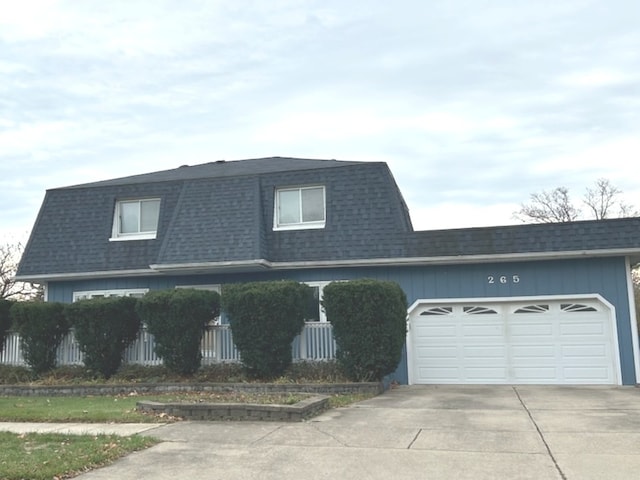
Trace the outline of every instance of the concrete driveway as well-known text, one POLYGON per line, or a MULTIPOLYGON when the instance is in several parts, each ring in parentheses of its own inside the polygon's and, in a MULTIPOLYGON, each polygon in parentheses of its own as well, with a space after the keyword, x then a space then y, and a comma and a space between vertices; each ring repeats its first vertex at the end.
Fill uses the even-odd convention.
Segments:
POLYGON ((402 386, 351 407, 330 411, 308 422, 299 424, 223 422, 214 423, 186 422, 159 427, 145 433, 165 441, 157 446, 131 455, 108 467, 82 475, 81 479, 227 479, 432 479, 619 479, 640 478, 640 389, 632 387, 470 386, 402 386))

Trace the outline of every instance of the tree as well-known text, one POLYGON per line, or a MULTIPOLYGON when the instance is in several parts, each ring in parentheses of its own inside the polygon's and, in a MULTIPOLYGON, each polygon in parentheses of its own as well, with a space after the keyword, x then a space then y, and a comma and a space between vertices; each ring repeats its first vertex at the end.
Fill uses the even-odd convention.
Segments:
POLYGON ((596 220, 606 219, 612 216, 621 217, 626 217, 637 216, 638 212, 631 205, 627 204, 621 199, 622 191, 612 185, 608 179, 600 178, 596 182, 593 188, 587 188, 583 202, 590 210, 596 220))
MULTIPOLYGON (((579 219, 581 212, 571 201, 568 189, 564 187, 558 187, 551 192, 543 191, 539 193, 530 194, 531 202, 527 204, 521 204, 520 210, 514 213, 515 217, 525 222, 530 221, 537 223, 571 222, 579 219)), ((608 179, 600 178, 595 182, 593 187, 587 187, 582 201, 590 215, 594 220, 601 220, 614 217, 621 218, 626 217, 639 216, 640 212, 634 207, 624 202, 622 196, 623 192, 612 184, 608 179)), ((636 318, 640 328, 640 264, 632 266, 633 287, 636 307, 636 318)))
MULTIPOLYGON (((518 211, 514 212, 514 217, 524 222, 545 223, 570 222, 582 218, 582 210, 571 200, 567 187, 558 187, 551 191, 546 191, 530 194, 530 203, 523 203, 518 211)), ((623 201, 622 191, 613 185, 608 179, 600 178, 595 182, 594 187, 587 187, 581 203, 585 206, 590 218, 598 220, 615 217, 628 217, 638 215, 638 210, 623 201)))
POLYGON ((19 260, 24 248, 22 243, 18 242, 8 242, 0 246, 0 299, 42 299, 43 295, 42 290, 40 287, 30 283, 19 282, 15 280, 19 260))

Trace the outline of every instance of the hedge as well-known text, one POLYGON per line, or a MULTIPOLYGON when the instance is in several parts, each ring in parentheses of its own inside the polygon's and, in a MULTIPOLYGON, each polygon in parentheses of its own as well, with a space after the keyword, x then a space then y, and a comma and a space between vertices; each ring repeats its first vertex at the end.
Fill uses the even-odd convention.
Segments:
POLYGON ((65 315, 74 329, 74 335, 84 355, 84 364, 90 370, 107 378, 111 377, 120 367, 124 353, 129 344, 135 340, 140 329, 141 322, 135 310, 137 301, 134 297, 110 297, 83 300, 67 305, 65 309, 65 315))
POLYGON ((56 359, 57 349, 60 343, 69 330, 69 324, 64 314, 64 304, 55 302, 31 302, 17 302, 11 307, 10 312, 14 328, 20 336, 20 341, 23 357, 33 372, 39 375, 53 369, 56 365, 56 359))
POLYGON ((242 363, 247 375, 252 378, 271 379, 282 375, 292 362, 291 344, 304 327, 304 314, 309 298, 314 291, 306 285, 291 281, 273 281, 227 285, 223 287, 222 300, 222 308, 228 315, 234 342, 240 353, 242 363))
POLYGON ((328 320, 333 325, 333 332, 337 347, 336 358, 347 376, 354 381, 378 381, 396 369, 401 357, 406 335, 407 300, 403 290, 394 282, 364 279, 346 282, 334 282, 326 286, 323 291, 323 304, 328 320))
POLYGON ((191 375, 199 369, 202 357, 200 345, 203 334, 207 324, 220 314, 220 297, 218 293, 213 291, 190 289, 175 289, 149 292, 137 302, 137 311, 141 319, 147 326, 148 332, 154 335, 156 344, 155 353, 163 359, 164 365, 171 371, 178 374, 191 375))
POLYGON ((10 309, 14 302, 4 299, 0 299, 0 353, 2 353, 4 346, 11 324, 10 309))

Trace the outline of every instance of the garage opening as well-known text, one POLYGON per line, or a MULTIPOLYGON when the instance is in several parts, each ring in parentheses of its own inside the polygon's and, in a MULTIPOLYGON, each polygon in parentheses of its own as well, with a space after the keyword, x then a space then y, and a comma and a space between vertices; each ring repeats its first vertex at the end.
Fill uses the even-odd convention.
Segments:
POLYGON ((530 299, 454 300, 438 301, 424 300, 413 303, 409 313, 408 344, 409 384, 619 384, 620 378, 614 309, 600 298, 534 298, 530 299))

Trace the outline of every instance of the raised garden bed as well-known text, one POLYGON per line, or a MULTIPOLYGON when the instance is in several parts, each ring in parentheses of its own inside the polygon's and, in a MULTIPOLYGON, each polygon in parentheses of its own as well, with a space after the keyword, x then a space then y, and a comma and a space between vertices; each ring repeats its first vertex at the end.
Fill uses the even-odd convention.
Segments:
POLYGON ((171 417, 177 417, 189 420, 231 420, 299 422, 317 415, 328 408, 329 395, 314 395, 303 399, 292 405, 241 403, 199 403, 141 401, 137 403, 138 410, 155 415, 164 414, 171 417))
POLYGON ((376 395, 384 391, 383 383, 377 382, 369 382, 367 383, 226 383, 161 383, 105 384, 51 385, 0 385, 0 395, 9 396, 72 396, 141 394, 183 392, 221 392, 272 393, 303 393, 327 395, 338 394, 371 394, 376 395))

